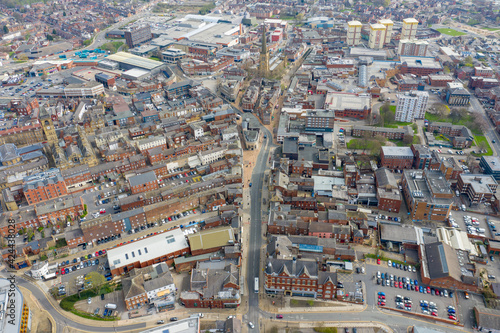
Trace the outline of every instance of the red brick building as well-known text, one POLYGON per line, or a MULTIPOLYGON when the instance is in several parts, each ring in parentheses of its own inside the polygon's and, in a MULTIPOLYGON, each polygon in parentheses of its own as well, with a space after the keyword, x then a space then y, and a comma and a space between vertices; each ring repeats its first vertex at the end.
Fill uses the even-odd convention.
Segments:
POLYGON ((267 294, 279 294, 287 296, 304 296, 322 299, 335 299, 337 288, 337 276, 336 272, 327 272, 319 270, 318 265, 316 261, 276 259, 268 259, 264 273, 264 289, 267 294))
POLYGON ((49 170, 24 178, 23 192, 28 203, 30 205, 63 196, 68 194, 67 191, 66 184, 59 170, 60 169, 49 169, 49 170))
POLYGON ((150 191, 159 188, 158 182, 154 170, 146 173, 133 176, 128 179, 131 189, 132 193, 135 194, 150 191))
POLYGON ((32 114, 34 109, 40 108, 39 107, 38 99, 36 98, 30 99, 26 98, 24 99, 11 101, 11 105, 12 111, 17 113, 16 114, 19 116, 28 116, 32 114))
POLYGON ((391 170, 402 169, 408 169, 412 168, 414 157, 413 153, 410 147, 398 147, 382 146, 381 149, 381 166, 387 168, 391 170))

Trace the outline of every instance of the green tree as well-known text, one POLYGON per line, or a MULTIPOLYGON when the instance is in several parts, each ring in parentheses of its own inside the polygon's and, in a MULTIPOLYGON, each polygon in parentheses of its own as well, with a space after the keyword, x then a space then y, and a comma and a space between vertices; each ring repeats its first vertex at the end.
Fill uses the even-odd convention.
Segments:
POLYGON ((46 38, 48 39, 46 40, 53 41, 53 39, 54 39, 52 35, 48 34, 46 38))
POLYGON ((82 43, 86 46, 89 46, 91 44, 91 40, 89 39, 86 40, 82 43))
POLYGON ((445 74, 449 74, 451 71, 449 67, 448 66, 444 66, 443 70, 445 74))
POLYGON ((10 33, 9 32, 9 30, 7 26, 5 25, 4 24, 3 29, 4 34, 10 33))
POLYGON ((29 39, 31 35, 28 33, 27 33, 24 38, 26 39, 24 40, 28 40, 29 39))
POLYGON ((55 29, 53 29, 52 33, 53 35, 57 35, 57 33, 55 29))
POLYGON ((64 18, 66 16, 66 12, 64 10, 63 14, 64 18))
POLYGON ((104 276, 95 271, 94 271, 87 274, 88 279, 91 283, 92 284, 92 288, 96 294, 99 292, 100 287, 104 284, 106 280, 104 276))

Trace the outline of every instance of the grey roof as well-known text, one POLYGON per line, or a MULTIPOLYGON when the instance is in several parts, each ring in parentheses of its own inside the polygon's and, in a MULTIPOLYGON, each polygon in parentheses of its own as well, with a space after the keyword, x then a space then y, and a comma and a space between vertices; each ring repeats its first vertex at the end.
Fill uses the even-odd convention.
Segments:
POLYGON ((428 269, 431 279, 436 279, 449 276, 453 278, 458 281, 461 281, 461 276, 462 276, 458 262, 458 257, 455 250, 447 244, 440 242, 434 242, 436 243, 426 244, 425 247, 428 269))
POLYGON ((394 156, 399 157, 404 157, 413 158, 413 152, 410 147, 401 147, 383 146, 382 149, 383 153, 385 157, 390 157, 394 156))
POLYGON ((492 330, 498 331, 500 327, 500 311, 495 309, 490 309, 483 306, 477 306, 473 308, 476 315, 476 319, 479 326, 483 328, 483 331, 488 331, 488 329, 492 330))
POLYGON ((155 174, 154 171, 144 173, 129 178, 129 182, 131 187, 148 183, 154 181, 157 179, 155 174))
POLYGON ((383 167, 381 167, 375 171, 375 174, 378 188, 379 187, 385 187, 389 186, 392 187, 397 188, 397 182, 396 178, 392 172, 387 168, 383 167))
POLYGON ((3 163, 16 158, 19 156, 16 150, 16 146, 12 143, 8 143, 1 146, 0 147, 0 163, 3 163))
POLYGON ((273 259, 267 259, 266 272, 268 274, 278 275, 285 270, 289 276, 299 276, 305 272, 310 276, 318 277, 318 266, 315 261, 299 260, 273 259))
POLYGON ((396 225, 380 224, 380 227, 381 241, 388 241, 400 243, 411 243, 416 244, 417 240, 417 234, 415 228, 411 227, 404 227, 396 225))

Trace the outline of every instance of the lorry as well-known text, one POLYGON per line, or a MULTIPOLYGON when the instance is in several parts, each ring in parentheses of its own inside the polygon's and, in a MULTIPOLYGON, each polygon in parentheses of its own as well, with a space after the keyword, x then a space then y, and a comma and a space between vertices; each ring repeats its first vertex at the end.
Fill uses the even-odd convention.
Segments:
POLYGON ((109 303, 105 305, 105 308, 108 309, 116 309, 117 307, 117 305, 113 303, 109 303))

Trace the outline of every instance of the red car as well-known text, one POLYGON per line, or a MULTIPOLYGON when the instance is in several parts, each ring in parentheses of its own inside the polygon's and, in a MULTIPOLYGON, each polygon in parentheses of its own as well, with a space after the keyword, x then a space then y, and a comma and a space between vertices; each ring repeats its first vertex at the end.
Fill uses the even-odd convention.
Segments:
POLYGON ((193 208, 193 213, 196 214, 196 210, 194 209, 193 208))
POLYGON ((436 288, 435 293, 438 297, 439 295, 440 294, 438 289, 437 290, 436 288))
POLYGON ((457 320, 456 316, 452 315, 449 315, 449 319, 457 321, 455 320, 457 320))
POLYGON ((65 275, 65 270, 63 269, 61 269, 61 275, 65 275))
POLYGON ((385 302, 381 301, 377 303, 379 304, 377 305, 381 306, 385 306, 387 304, 385 302))
POLYGON ((381 295, 379 295, 378 298, 381 299, 385 299, 385 296, 381 295))
POLYGON ((431 294, 431 288, 429 287, 427 287, 427 293, 430 294, 431 294))
POLYGON ((434 310, 431 314, 432 316, 436 316, 437 317, 438 316, 437 312, 434 312, 434 310))
POLYGON ((282 319, 283 317, 283 315, 279 314, 277 315, 276 316, 277 319, 282 319))
POLYGON ((402 290, 403 286, 403 282, 399 282, 399 288, 401 288, 402 290))
POLYGON ((168 221, 172 221, 171 217, 168 217, 168 221))
POLYGON ((103 249, 102 252, 103 255, 106 254, 106 250, 103 249))
POLYGON ((97 256, 98 258, 99 254, 96 250, 95 255, 96 258, 97 256))
POLYGON ((380 265, 381 263, 380 259, 377 259, 377 264, 380 265))

